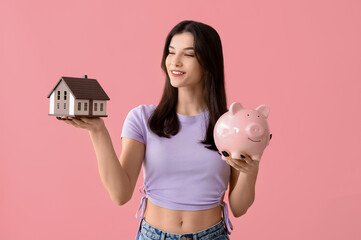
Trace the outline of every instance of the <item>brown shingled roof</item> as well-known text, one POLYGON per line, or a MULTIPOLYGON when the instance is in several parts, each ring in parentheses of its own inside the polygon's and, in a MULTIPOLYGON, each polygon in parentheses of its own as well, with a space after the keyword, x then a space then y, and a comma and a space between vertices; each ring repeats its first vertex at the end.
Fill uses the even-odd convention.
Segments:
POLYGON ((52 90, 48 96, 49 99, 52 93, 62 80, 65 82, 76 99, 80 99, 101 100, 110 100, 108 96, 103 89, 96 79, 81 78, 67 77, 62 77, 52 90))

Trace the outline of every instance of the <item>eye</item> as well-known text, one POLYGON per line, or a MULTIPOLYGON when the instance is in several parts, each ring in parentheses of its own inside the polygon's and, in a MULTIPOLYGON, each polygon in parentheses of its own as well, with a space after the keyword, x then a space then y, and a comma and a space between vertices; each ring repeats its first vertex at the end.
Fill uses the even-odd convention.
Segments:
POLYGON ((246 115, 249 116, 249 114, 246 115))
POLYGON ((194 57, 194 55, 189 54, 185 54, 185 56, 194 57))
POLYGON ((169 52, 169 54, 175 54, 173 52, 169 52))

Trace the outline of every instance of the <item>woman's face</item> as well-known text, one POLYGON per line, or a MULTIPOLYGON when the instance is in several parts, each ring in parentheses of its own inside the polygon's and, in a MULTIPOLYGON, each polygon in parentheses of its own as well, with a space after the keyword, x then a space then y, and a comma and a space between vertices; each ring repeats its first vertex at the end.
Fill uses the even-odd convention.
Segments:
POLYGON ((181 87, 187 87, 194 86, 201 83, 203 72, 203 70, 197 59, 195 55, 194 44, 194 38, 192 34, 187 32, 174 35, 170 43, 169 48, 169 53, 166 59, 166 66, 167 70, 170 80, 171 85, 178 88, 181 87))

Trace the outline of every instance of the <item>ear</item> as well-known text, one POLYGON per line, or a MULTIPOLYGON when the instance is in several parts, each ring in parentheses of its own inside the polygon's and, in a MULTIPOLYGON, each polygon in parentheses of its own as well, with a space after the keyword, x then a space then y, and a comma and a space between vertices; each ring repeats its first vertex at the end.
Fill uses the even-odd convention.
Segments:
POLYGON ((256 108, 257 111, 261 113, 261 114, 267 118, 268 118, 268 117, 270 110, 268 106, 264 104, 259 106, 256 108))
POLYGON ((236 113, 242 109, 243 109, 243 107, 240 103, 236 102, 233 102, 230 107, 229 111, 232 116, 236 114, 236 113))

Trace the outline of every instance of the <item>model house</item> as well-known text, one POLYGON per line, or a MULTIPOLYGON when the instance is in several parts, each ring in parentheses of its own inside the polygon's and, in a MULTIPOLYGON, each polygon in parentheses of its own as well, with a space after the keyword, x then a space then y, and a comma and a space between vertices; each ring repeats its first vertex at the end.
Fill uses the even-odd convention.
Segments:
POLYGON ((48 115, 53 116, 87 117, 107 117, 106 112, 106 105, 109 98, 105 92, 96 79, 88 79, 86 74, 83 78, 65 77, 61 77, 61 78, 52 90, 48 96, 50 99, 50 110, 48 115))

